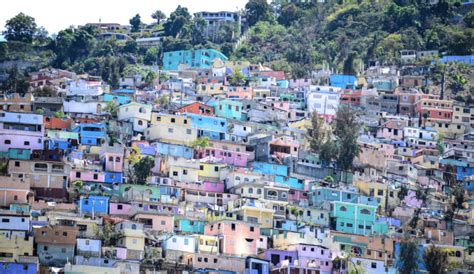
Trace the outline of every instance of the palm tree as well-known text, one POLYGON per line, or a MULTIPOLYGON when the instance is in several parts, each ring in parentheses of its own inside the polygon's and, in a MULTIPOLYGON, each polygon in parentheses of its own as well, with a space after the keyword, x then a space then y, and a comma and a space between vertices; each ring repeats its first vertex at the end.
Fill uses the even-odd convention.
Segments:
POLYGON ((157 20, 157 24, 161 24, 160 23, 161 20, 166 18, 166 16, 161 10, 157 10, 151 14, 151 17, 156 20, 157 20))

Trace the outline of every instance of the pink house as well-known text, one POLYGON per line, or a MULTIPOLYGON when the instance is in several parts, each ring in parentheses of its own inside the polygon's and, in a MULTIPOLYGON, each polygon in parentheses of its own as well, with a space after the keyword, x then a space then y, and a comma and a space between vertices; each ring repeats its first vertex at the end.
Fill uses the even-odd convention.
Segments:
POLYGON ((154 213, 150 214, 142 213, 140 213, 135 215, 133 219, 139 222, 144 224, 144 228, 146 228, 150 229, 154 231, 158 231, 173 232, 174 230, 174 216, 168 215, 162 215, 154 213))
POLYGON ((227 97, 233 99, 252 99, 253 89, 252 87, 230 87, 228 92, 227 93, 227 97))
POLYGON ((291 189, 289 190, 288 201, 291 202, 295 202, 303 200, 308 200, 308 192, 304 190, 299 190, 291 189))
POLYGON ((377 138, 381 138, 393 140, 402 140, 403 138, 403 128, 407 126, 408 126, 408 121, 402 120, 390 120, 380 126, 377 132, 377 138))
POLYGON ((200 151, 195 149, 194 159, 201 159, 205 157, 211 156, 222 160, 222 162, 231 165, 243 167, 247 166, 247 163, 252 157, 251 153, 246 151, 246 145, 237 143, 218 141, 210 141, 210 147, 200 151))
POLYGON ((118 148, 114 147, 110 148, 107 148, 102 154, 105 164, 105 170, 111 172, 123 172, 124 152, 122 147, 118 148))
POLYGON ((0 176, 0 206, 7 207, 11 204, 16 203, 28 203, 29 197, 33 198, 34 195, 33 192, 30 192, 30 182, 16 177, 12 177, 0 176))
POLYGON ((109 206, 110 215, 114 215, 129 216, 132 214, 131 208, 132 210, 132 205, 128 204, 120 203, 114 203, 112 201, 109 205, 109 206))
POLYGON ((224 254, 242 256, 257 255, 257 243, 260 238, 260 228, 259 224, 253 223, 247 223, 240 221, 224 220, 205 225, 204 235, 219 236, 220 240, 220 252, 224 254))
POLYGON ((105 174, 102 172, 98 172, 86 170, 71 170, 70 175, 70 181, 73 182, 78 180, 92 182, 96 182, 101 183, 105 181, 105 174))
POLYGON ((306 267, 315 267, 319 268, 321 272, 326 273, 331 273, 333 265, 332 264, 332 255, 331 250, 325 247, 317 245, 302 244, 298 244, 289 247, 288 250, 296 250, 298 255, 299 266, 306 267))
POLYGON ((311 79, 290 79, 289 82, 289 87, 292 88, 296 88, 309 87, 311 84, 311 79))

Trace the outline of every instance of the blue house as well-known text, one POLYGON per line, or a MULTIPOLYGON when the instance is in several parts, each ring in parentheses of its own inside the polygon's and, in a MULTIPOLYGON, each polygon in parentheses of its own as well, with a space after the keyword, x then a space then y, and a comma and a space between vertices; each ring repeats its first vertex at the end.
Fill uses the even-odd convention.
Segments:
POLYGON ((175 157, 182 157, 188 159, 192 159, 193 157, 193 149, 189 147, 181 145, 164 143, 163 143, 158 142, 154 144, 156 148, 156 152, 160 154, 167 155, 175 157))
POLYGON ((442 57, 440 61, 443 63, 452 62, 463 63, 470 66, 474 66, 474 55, 467 55, 463 56, 446 56, 442 57))
POLYGON ((87 197, 81 197, 79 201, 79 209, 80 213, 99 214, 99 215, 104 214, 108 214, 109 206, 109 197, 103 196, 91 196, 87 197))
POLYGON ((122 173, 120 172, 107 172, 106 170, 105 175, 104 181, 105 183, 114 184, 118 184, 122 183, 122 173))
POLYGON ((377 206, 359 204, 336 201, 331 203, 331 216, 334 220, 335 224, 335 229, 340 232, 364 235, 368 235, 376 233, 379 234, 383 234, 388 232, 388 225, 386 221, 384 222, 380 221, 376 223, 376 214, 377 206))
POLYGON ((86 123, 79 126, 80 144, 85 145, 89 145, 96 146, 101 144, 104 142, 106 134, 106 129, 104 124, 95 123, 95 124, 90 123, 86 123))
POLYGON ((188 114, 188 116, 191 120, 190 127, 198 129, 198 137, 206 136, 213 140, 225 140, 226 135, 228 128, 228 123, 226 119, 216 117, 208 116, 193 114, 188 114))
POLYGON ((208 223, 205 221, 194 220, 184 219, 179 219, 178 222, 178 231, 183 232, 181 233, 200 234, 204 234, 204 226, 208 223))
POLYGON ((246 260, 246 266, 244 274, 266 274, 270 273, 270 263, 269 261, 254 257, 247 257, 246 260))
POLYGON ((123 105, 131 102, 131 98, 127 96, 118 95, 110 94, 104 94, 104 99, 103 97, 104 102, 109 102, 113 101, 115 102, 119 105, 123 105))
POLYGON ((357 85, 357 79, 355 76, 351 75, 346 75, 332 74, 334 75, 330 75, 330 86, 334 87, 338 87, 342 89, 350 89, 354 90, 357 85))
POLYGON ((273 175, 288 176, 288 166, 262 162, 254 162, 253 165, 253 171, 257 173, 267 174, 269 175, 273 175))
POLYGON ((293 177, 280 176, 278 175, 276 176, 275 177, 275 182, 279 183, 280 184, 285 185, 292 189, 299 190, 304 190, 304 180, 293 177))
POLYGON ((38 272, 37 265, 36 263, 30 263, 10 262, 0 262, 0 274, 9 274, 13 273, 18 274, 35 274, 38 272))
POLYGON ((195 50, 186 50, 167 52, 163 53, 163 70, 178 70, 179 65, 186 65, 192 68, 210 68, 212 64, 214 59, 219 59, 223 61, 229 60, 225 55, 218 51, 213 49, 199 49, 195 50))

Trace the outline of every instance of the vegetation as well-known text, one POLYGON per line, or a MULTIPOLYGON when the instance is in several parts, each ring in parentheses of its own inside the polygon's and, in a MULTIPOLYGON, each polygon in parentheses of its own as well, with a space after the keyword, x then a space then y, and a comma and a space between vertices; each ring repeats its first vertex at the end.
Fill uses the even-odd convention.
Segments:
POLYGON ((423 260, 424 260, 427 271, 431 274, 443 274, 448 272, 449 263, 448 262, 448 253, 440 248, 433 245, 426 249, 423 255, 423 260))
POLYGON ((154 158, 147 156, 146 157, 142 157, 138 162, 133 165, 131 176, 131 182, 135 184, 139 184, 143 185, 146 184, 146 180, 150 174, 153 167, 155 163, 154 158))
POLYGON ((416 243, 412 241, 408 240, 405 240, 400 243, 400 259, 399 264, 397 267, 400 274, 408 274, 415 273, 418 269, 418 251, 416 243))
POLYGON ((117 230, 113 224, 112 225, 110 221, 104 221, 104 225, 103 225, 102 229, 97 229, 96 232, 96 237, 102 241, 102 245, 105 246, 115 246, 120 238, 122 234, 121 232, 117 230))

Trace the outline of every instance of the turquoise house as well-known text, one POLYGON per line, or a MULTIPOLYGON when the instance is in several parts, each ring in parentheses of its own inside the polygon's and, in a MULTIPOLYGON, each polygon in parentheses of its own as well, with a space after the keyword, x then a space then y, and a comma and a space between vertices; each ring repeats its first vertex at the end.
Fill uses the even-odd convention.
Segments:
POLYGON ((198 234, 204 234, 204 226, 208 223, 205 221, 194 220, 184 219, 180 219, 177 221, 178 231, 179 231, 183 233, 198 234))
POLYGON ((377 206, 367 205, 337 201, 332 202, 331 217, 336 230, 339 232, 363 235, 380 234, 388 232, 388 224, 385 222, 376 222, 376 214, 377 206))
POLYGON ((225 61, 229 59, 225 55, 218 51, 213 49, 198 49, 196 50, 183 50, 179 51, 165 52, 163 56, 163 70, 178 70, 179 65, 186 65, 192 68, 210 68, 213 62, 213 60, 218 59, 225 61))
POLYGON ((216 116, 225 118, 230 119, 240 120, 241 121, 245 119, 245 115, 243 113, 243 104, 241 101, 237 101, 225 99, 220 101, 215 105, 214 104, 215 114, 216 116))
POLYGON ((127 104, 131 102, 131 98, 130 97, 121 95, 105 94, 104 97, 104 102, 109 102, 114 101, 118 104, 116 105, 122 105, 127 104))

